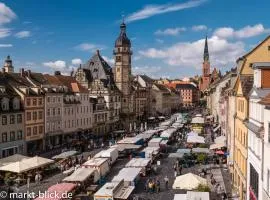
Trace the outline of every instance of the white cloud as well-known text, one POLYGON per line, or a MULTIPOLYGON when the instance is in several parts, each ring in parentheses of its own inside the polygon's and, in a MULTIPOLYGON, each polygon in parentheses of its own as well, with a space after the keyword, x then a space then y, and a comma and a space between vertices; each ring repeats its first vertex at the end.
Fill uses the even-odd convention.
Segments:
POLYGON ((190 8, 199 6, 205 2, 207 1, 205 0, 191 0, 184 3, 175 4, 171 4, 153 5, 147 5, 142 9, 135 12, 129 15, 128 16, 126 20, 128 22, 130 22, 145 19, 153 16, 171 12, 173 12, 190 8))
POLYGON ((186 28, 184 27, 179 27, 175 28, 168 28, 164 30, 158 30, 154 33, 157 35, 168 35, 175 36, 179 34, 181 32, 187 31, 186 30, 186 28))
POLYGON ((21 32, 17 32, 15 35, 15 37, 20 38, 26 38, 31 36, 31 32, 29 31, 19 31, 21 32))
POLYGON ((114 65, 114 58, 110 58, 106 56, 102 56, 105 61, 110 65, 114 65))
POLYGON ((8 37, 11 33, 11 29, 7 28, 0 28, 0 38, 3 38, 8 37))
POLYGON ((198 32, 196 31, 200 31, 207 30, 207 26, 205 25, 194 25, 196 26, 192 26, 192 30, 198 32))
POLYGON ((57 61, 44 62, 43 64, 44 66, 52 68, 54 70, 64 70, 66 67, 66 62, 61 60, 57 60, 57 61))
POLYGON ((236 38, 240 39, 244 38, 248 38, 263 34, 264 33, 269 33, 270 31, 270 29, 265 29, 263 25, 261 24, 257 24, 253 26, 251 26, 249 25, 237 30, 232 29, 234 28, 229 27, 225 27, 219 28, 214 31, 214 35, 221 38, 236 38))
MULTIPOLYGON (((144 50, 139 51, 140 55, 146 57, 155 59, 159 59, 171 66, 186 67, 201 68, 203 56, 204 43, 204 39, 202 39, 192 42, 182 42, 178 43, 166 48, 161 49, 151 48, 144 50)), ((235 42, 231 43, 224 39, 222 39, 216 36, 214 36, 208 39, 208 43, 209 47, 211 64, 213 66, 223 67, 229 64, 234 63, 237 58, 244 53, 244 43, 240 42, 235 42)))
POLYGON ((72 64, 74 65, 78 65, 82 64, 82 60, 78 58, 74 58, 73 60, 72 58, 72 64))
POLYGON ((164 42, 164 40, 160 39, 156 39, 157 42, 161 44, 165 43, 164 42))
POLYGON ((14 19, 16 18, 16 14, 7 6, 3 3, 0 3, 0 25, 4 24, 9 23, 14 19))
POLYGON ((134 75, 138 75, 141 74, 139 75, 145 74, 151 77, 152 78, 159 78, 161 74, 165 74, 161 71, 165 68, 163 68, 159 66, 151 66, 145 65, 147 66, 137 66, 132 68, 132 72, 134 75))
POLYGON ((0 48, 6 48, 13 47, 13 45, 11 44, 0 44, 0 48))
POLYGON ((100 45, 98 45, 90 43, 82 43, 78 45, 75 47, 75 49, 83 51, 90 51, 92 52, 98 49, 101 50, 105 48, 104 46, 100 45))

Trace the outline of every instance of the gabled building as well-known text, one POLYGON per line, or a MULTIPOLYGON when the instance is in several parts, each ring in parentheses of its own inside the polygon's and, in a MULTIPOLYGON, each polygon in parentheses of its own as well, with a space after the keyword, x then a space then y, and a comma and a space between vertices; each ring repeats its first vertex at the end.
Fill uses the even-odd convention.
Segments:
POLYGON ((262 193, 263 189, 262 185, 263 179, 263 148, 264 120, 264 105, 259 102, 270 92, 270 81, 269 76, 265 74, 270 74, 270 63, 253 63, 252 67, 254 72, 254 80, 253 87, 250 93, 249 98, 249 116, 246 125, 248 129, 248 149, 247 172, 247 189, 249 190, 247 194, 247 199, 251 199, 254 197, 259 200, 262 199, 262 193))
POLYGON ((254 72, 252 67, 254 63, 268 62, 270 61, 269 52, 270 41, 270 37, 268 37, 249 52, 237 60, 237 76, 236 83, 234 86, 236 107, 235 124, 235 130, 234 153, 234 172, 233 183, 235 187, 239 194, 241 200, 246 199, 249 188, 247 188, 247 175, 248 143, 248 129, 245 123, 248 118, 250 110, 249 105, 249 93, 252 88, 253 84, 253 76, 254 72))
POLYGON ((106 127, 102 128, 95 128, 98 130, 102 130, 106 132, 99 131, 99 134, 104 134, 112 131, 116 129, 120 126, 119 121, 120 117, 121 105, 121 94, 115 83, 113 74, 112 69, 107 62, 103 59, 98 50, 97 50, 96 54, 86 62, 86 63, 79 67, 75 74, 75 77, 78 82, 88 90, 89 96, 91 98, 98 98, 101 102, 100 97, 104 98, 105 106, 104 108, 108 114, 106 123, 106 127))

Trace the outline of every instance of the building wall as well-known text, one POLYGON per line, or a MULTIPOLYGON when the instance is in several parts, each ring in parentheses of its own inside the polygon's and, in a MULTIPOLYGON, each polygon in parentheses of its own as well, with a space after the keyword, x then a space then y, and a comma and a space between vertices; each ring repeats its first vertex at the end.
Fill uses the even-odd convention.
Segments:
POLYGON ((247 143, 248 143, 247 139, 247 134, 248 130, 244 123, 245 118, 246 120, 247 114, 247 101, 244 97, 240 96, 236 96, 236 104, 237 102, 236 108, 235 129, 235 138, 234 157, 234 186, 238 189, 240 197, 241 200, 244 200, 246 197, 246 185, 247 165, 247 143))
POLYGON ((265 108, 264 111, 264 134, 264 149, 263 158, 264 162, 263 167, 263 190, 262 195, 264 200, 269 200, 270 198, 270 158, 269 154, 270 150, 270 110, 269 108, 265 108))
POLYGON ((228 137, 227 141, 228 141, 227 145, 229 152, 229 158, 228 160, 230 168, 230 172, 233 173, 233 169, 234 155, 234 143, 235 131, 234 133, 235 126, 235 122, 234 118, 236 110, 235 107, 235 96, 231 95, 229 95, 228 100, 229 100, 228 105, 229 105, 228 110, 228 131, 227 133, 228 137))
POLYGON ((29 154, 32 150, 32 147, 36 149, 37 150, 42 151, 44 148, 44 140, 43 142, 44 136, 44 129, 45 125, 44 114, 44 97, 39 95, 36 95, 32 96, 25 96, 24 106, 25 110, 25 140, 27 144, 27 151, 29 154), (31 143, 33 144, 29 146, 30 142, 31 143))
MULTIPOLYGON (((20 107, 16 112, 12 108, 12 112, 9 107, 8 111, 0 113, 0 128, 1 132, 0 139, 0 158, 6 157, 17 153, 22 154, 24 154, 24 113, 20 107)), ((19 106, 20 106, 20 102, 19 101, 19 106)), ((8 97, 7 100, 9 101, 8 97)))
POLYGON ((59 139, 59 135, 63 134, 62 122, 62 118, 63 114, 62 115, 63 109, 63 94, 61 93, 51 93, 47 92, 45 96, 45 125, 46 145, 47 147, 52 146, 50 147, 55 146, 59 144, 60 143, 59 139))

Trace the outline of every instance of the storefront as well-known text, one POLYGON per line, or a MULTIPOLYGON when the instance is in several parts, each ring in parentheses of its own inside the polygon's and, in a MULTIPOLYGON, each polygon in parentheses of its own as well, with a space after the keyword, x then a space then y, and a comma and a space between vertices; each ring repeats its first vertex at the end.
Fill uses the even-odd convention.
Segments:
POLYGON ((249 190, 250 196, 250 200, 256 200, 258 199, 259 183, 259 176, 257 172, 254 167, 253 167, 251 163, 250 166, 250 183, 249 190))

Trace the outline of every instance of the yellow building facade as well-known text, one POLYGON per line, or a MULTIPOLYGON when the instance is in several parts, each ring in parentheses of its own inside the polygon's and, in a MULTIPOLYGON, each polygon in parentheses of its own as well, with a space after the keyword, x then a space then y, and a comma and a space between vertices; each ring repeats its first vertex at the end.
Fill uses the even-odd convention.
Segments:
POLYGON ((248 118, 249 110, 249 104, 248 95, 253 85, 253 73, 252 64, 256 62, 270 62, 270 37, 268 37, 248 53, 242 57, 237 61, 237 78, 236 82, 234 86, 235 96, 235 116, 234 120, 235 124, 234 133, 234 149, 233 158, 234 161, 233 166, 233 184, 236 191, 238 192, 240 200, 245 200, 246 198, 247 188, 246 184, 247 174, 248 140, 248 130, 245 124, 245 120, 248 118))

